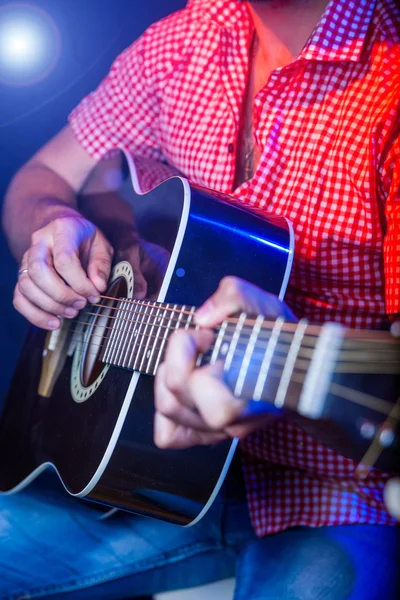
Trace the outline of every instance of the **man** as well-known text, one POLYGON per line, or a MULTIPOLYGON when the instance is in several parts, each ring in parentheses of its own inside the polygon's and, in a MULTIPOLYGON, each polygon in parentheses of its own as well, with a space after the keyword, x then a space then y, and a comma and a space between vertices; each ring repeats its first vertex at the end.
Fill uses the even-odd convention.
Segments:
MULTIPOLYGON (((265 417, 243 427, 234 424, 243 407, 223 385, 217 367, 193 370, 196 353, 210 343, 208 329, 238 310, 309 318, 316 321, 336 320, 353 327, 386 328, 399 312, 399 112, 400 16, 394 0, 275 0, 246 3, 234 0, 191 0, 186 9, 151 27, 137 42, 117 59, 107 79, 71 114, 69 126, 45 146, 14 178, 6 199, 4 222, 10 245, 21 266, 13 305, 33 323, 48 330, 59 327, 58 314, 72 319, 88 300, 95 302, 106 286, 112 252, 108 240, 75 210, 75 195, 105 152, 119 145, 145 157, 164 158, 197 182, 234 195, 247 205, 284 214, 293 221, 296 237, 296 256, 286 304, 246 283, 228 277, 195 317, 203 329, 195 335, 179 334, 172 341, 156 379, 155 442, 162 447, 183 447, 236 435, 242 437, 242 456, 246 493, 237 465, 207 516, 190 530, 121 514, 99 521, 90 505, 80 505, 43 484, 11 498, 0 498, 2 575, 0 589, 3 598, 56 596, 63 593, 69 598, 116 598, 187 587, 237 574, 236 599, 394 599, 398 531, 383 505, 383 491, 389 476, 374 470, 361 481, 355 479, 355 464, 317 443, 287 419, 265 424, 265 417)), ((138 295, 144 297, 146 285, 142 276, 138 295)))

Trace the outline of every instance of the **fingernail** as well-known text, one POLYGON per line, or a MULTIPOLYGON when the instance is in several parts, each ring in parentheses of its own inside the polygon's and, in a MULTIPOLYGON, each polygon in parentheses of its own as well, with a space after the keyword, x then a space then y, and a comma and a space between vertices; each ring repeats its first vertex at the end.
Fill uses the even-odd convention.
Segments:
POLYGON ((61 323, 57 320, 53 320, 53 319, 48 322, 48 326, 50 329, 54 329, 54 330, 59 328, 60 324, 61 323))
POLYGON ((100 301, 100 297, 98 296, 89 296, 89 298, 88 299, 91 304, 98 304, 100 301))
POLYGON ((80 300, 73 303, 72 307, 78 310, 79 310, 83 309, 86 304, 86 301, 84 300, 80 300))
POLYGON ((64 311, 64 315, 67 317, 75 317, 77 314, 77 310, 73 309, 75 308, 67 307, 64 311))
POLYGON ((400 337, 400 321, 395 321, 391 326, 391 330, 390 328, 391 334, 395 337, 400 337))

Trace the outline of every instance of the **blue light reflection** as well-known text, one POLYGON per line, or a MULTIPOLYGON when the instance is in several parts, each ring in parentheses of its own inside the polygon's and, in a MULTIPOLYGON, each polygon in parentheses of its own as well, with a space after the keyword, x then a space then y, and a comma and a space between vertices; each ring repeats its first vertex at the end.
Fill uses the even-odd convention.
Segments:
POLYGON ((291 250, 288 248, 275 243, 269 240, 250 233, 247 231, 234 226, 228 225, 215 220, 204 217, 195 213, 191 213, 191 217, 199 221, 204 222, 215 227, 218 227, 227 230, 247 239, 251 239, 278 250, 287 254, 291 254, 291 250))

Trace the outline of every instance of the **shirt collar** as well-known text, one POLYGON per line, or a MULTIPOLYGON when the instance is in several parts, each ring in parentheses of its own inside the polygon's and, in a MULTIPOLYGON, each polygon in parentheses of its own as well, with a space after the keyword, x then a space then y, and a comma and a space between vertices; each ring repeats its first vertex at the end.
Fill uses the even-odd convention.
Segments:
POLYGON ((375 8, 376 0, 331 0, 305 46, 300 54, 299 59, 323 61, 347 61, 356 62, 360 60, 367 34, 375 8))
POLYGON ((188 0, 187 7, 197 15, 200 15, 214 22, 223 28, 227 29, 236 28, 239 24, 243 25, 243 19, 248 26, 251 20, 248 9, 245 3, 237 0, 188 0))
MULTIPOLYGON (((329 61, 359 61, 375 8, 376 0, 331 0, 325 10, 320 20, 298 58, 306 60, 329 61)), ((235 0, 188 0, 187 7, 193 11, 197 16, 202 16, 215 22, 220 26, 227 29, 245 25, 250 26, 250 16, 246 5, 235 0)))

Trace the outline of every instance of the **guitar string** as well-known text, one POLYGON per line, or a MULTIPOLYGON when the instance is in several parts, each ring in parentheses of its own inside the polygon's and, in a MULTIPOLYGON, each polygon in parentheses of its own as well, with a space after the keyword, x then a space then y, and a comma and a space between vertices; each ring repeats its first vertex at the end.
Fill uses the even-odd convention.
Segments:
MULTIPOLYGON (((307 373, 308 368, 307 361, 306 359, 297 364, 297 365, 294 370, 295 371, 301 375, 301 372, 306 373, 307 373), (305 368, 303 369, 302 370, 301 363, 305 364, 305 368)), ((366 372, 370 374, 372 373, 371 368, 365 369, 357 370, 353 367, 351 371, 351 373, 362 373, 366 372)), ((386 414, 386 410, 383 403, 386 402, 378 398, 377 399, 377 403, 381 402, 383 407, 379 412, 384 412, 382 413, 386 414)), ((284 364, 286 358, 282 357, 277 362, 276 357, 274 360, 276 364, 284 364)), ((340 373, 345 372, 347 371, 343 371, 343 369, 339 367, 338 369, 336 366, 333 372, 336 373, 340 373)), ((253 363, 250 368, 250 375, 252 371, 254 371, 258 372, 253 363)), ((150 363, 147 369, 147 373, 148 372, 152 373, 153 372, 151 368, 151 363, 150 363)), ((162 346, 158 346, 157 349, 158 354, 160 353, 161 347, 162 346)), ((398 371, 391 373, 390 371, 385 373, 386 374, 396 374, 397 372, 398 371)), ((205 355, 204 359, 205 358, 204 362, 210 362, 208 361, 207 360, 207 355, 205 355)), ((381 370, 380 370, 375 374, 382 374, 381 370)), ((358 398, 362 400, 362 393, 360 396, 360 393, 358 398)), ((98 357, 98 352, 94 353, 95 352, 87 354, 96 354, 98 357)), ((283 346, 283 343, 278 345, 283 346)), ((303 379, 300 381, 304 381, 304 377, 303 379)), ((312 361, 308 361, 309 363, 312 361)), ((146 372, 146 371, 145 369, 144 372, 146 372)), ((119 365, 122 366, 124 365, 119 365)), ((297 377, 299 376, 298 374, 297 377)))
MULTIPOLYGON (((346 353, 346 360, 338 358, 337 363, 349 364, 354 362, 363 365, 380 362, 384 365, 393 364, 398 365, 398 371, 400 374, 400 363, 398 359, 398 352, 389 346, 385 351, 385 355, 381 349, 369 350, 367 356, 361 355, 358 348, 342 350, 341 353, 346 353), (388 352, 393 354, 393 360, 388 356, 388 352)), ((100 338, 100 342, 96 342, 97 345, 91 344, 96 348, 88 353, 91 354, 98 354, 107 344, 111 338, 103 335, 92 333, 89 339, 100 338)), ((124 328, 120 328, 98 325, 94 325, 93 322, 81 322, 77 323, 83 326, 97 327, 127 336, 128 332, 124 328)), ((306 346, 299 350, 298 356, 311 359, 315 346, 306 346)), ((123 340, 116 340, 119 345, 125 352, 132 349, 135 345, 135 341, 131 342, 128 345, 126 336, 123 340)), ((289 347, 292 341, 291 337, 287 335, 288 341, 280 337, 280 343, 281 351, 285 353, 284 346, 289 347)), ((158 334, 144 333, 139 336, 141 340, 158 339, 158 334)), ((243 339, 244 335, 242 333, 237 345, 246 346, 251 334, 246 334, 248 338, 247 341, 243 339)), ((180 328, 156 325, 158 329, 169 330, 171 333, 180 328)), ((269 337, 258 337, 257 342, 269 342, 269 337)), ((75 330, 71 330, 72 335, 76 332, 83 336, 86 332, 81 332, 79 326, 75 330)), ((227 329, 224 336, 225 343, 229 343, 230 339, 227 334, 227 329)), ((156 323, 146 322, 144 328, 151 327, 156 323)), ((144 322, 139 320, 135 321, 129 320, 127 321, 142 324, 144 322)), ((195 330, 195 327, 190 326, 186 329, 195 330)), ((218 330, 216 330, 214 335, 218 335, 218 330)), ((393 374, 397 373, 396 369, 393 374)), ((180 329, 184 329, 183 325, 180 329)))
MULTIPOLYGON (((389 332, 381 332, 374 331, 373 333, 383 337, 383 333, 387 339, 382 339, 372 340, 379 344, 379 348, 369 349, 371 338, 355 340, 351 338, 346 340, 347 344, 345 349, 352 349, 350 344, 355 342, 354 350, 360 350, 359 345, 366 345, 366 351, 372 355, 375 350, 381 353, 384 349, 382 345, 387 346, 387 351, 392 351, 398 354, 400 361, 400 341, 391 337, 389 332)), ((145 327, 152 326, 162 329, 176 330, 177 328, 170 325, 166 326, 157 324, 157 320, 164 318, 156 315, 147 315, 148 320, 139 318, 133 319, 125 318, 120 315, 115 316, 107 314, 102 316, 100 312, 85 312, 84 315, 93 316, 99 318, 115 320, 119 322, 139 323, 145 327)), ((318 339, 318 336, 305 334, 304 341, 314 341, 318 339)), ((283 330, 283 334, 290 334, 296 330, 298 324, 289 324, 293 326, 290 331, 283 330)), ((169 319, 169 323, 182 323, 182 329, 185 323, 179 318, 175 319, 169 319)), ((72 319, 68 322, 96 326, 89 322, 83 323, 77 319, 72 319)), ((268 326, 264 326, 264 331, 272 331, 274 326, 274 322, 266 321, 272 325, 268 326)), ((113 327, 101 326, 102 329, 112 329, 117 333, 123 330, 113 327)), ((242 331, 244 333, 249 330, 249 336, 253 328, 243 326, 242 331)), ((145 317, 145 313, 130 313, 137 317, 145 317)), ((262 341, 270 339, 259 335, 258 340, 262 341)), ((232 323, 228 323, 228 327, 233 325, 236 329, 237 320, 232 323)), ((121 308, 117 308, 121 313, 128 312, 128 310, 121 308)), ((109 306, 105 310, 110 311, 109 306)), ((189 313, 192 317, 194 313, 189 313)), ((101 305, 96 305, 103 308, 101 305)), ((144 308, 148 307, 145 304, 144 308)))
MULTIPOLYGON (((355 403, 369 409, 371 409, 384 415, 384 416, 388 416, 393 409, 393 404, 378 397, 368 395, 368 401, 365 400, 366 394, 350 387, 341 385, 340 387, 349 390, 347 394, 336 389, 333 393, 337 397, 341 398, 351 403, 355 403), (352 393, 351 397, 349 397, 349 393, 352 393)), ((305 381, 307 372, 308 371, 295 366, 292 373, 291 381, 302 385, 305 381)), ((281 372, 276 370, 272 370, 269 377, 281 377, 281 372)), ((211 357, 203 356, 202 365, 211 364, 211 357)), ((337 385, 335 382, 331 382, 329 391, 337 385)), ((154 374, 153 369, 147 371, 150 374, 154 374)), ((398 413, 400 419, 400 407, 398 413)), ((396 416, 396 421, 400 420, 396 416)), ((267 402, 272 402, 267 400, 263 400, 267 402)), ((145 371, 140 371, 146 373, 146 369, 145 371)))
MULTIPOLYGON (((386 406, 390 406, 392 410, 393 405, 382 399, 377 397, 369 396, 369 406, 365 401, 365 394, 347 386, 342 386, 354 394, 352 398, 336 393, 334 395, 353 403, 370 408, 387 416, 390 412, 386 406)), ((292 381, 303 384, 305 380, 305 376, 301 373, 307 373, 307 369, 302 369, 295 366, 293 372, 292 381)), ((202 364, 209 364, 211 359, 206 355, 204 354, 202 364)), ((278 342, 278 346, 283 346, 284 344, 278 342)), ((94 353, 93 352, 89 354, 96 354, 98 357, 98 352, 94 353)), ((156 349, 160 352, 161 346, 156 349)), ((366 372, 371 373, 370 368, 366 372)), ((82 336, 86 332, 81 332, 82 336)), ((88 325, 92 325, 92 323, 87 323, 88 325)), ((284 361, 284 357, 282 357, 283 363, 284 361)), ((333 371, 337 373, 341 371, 333 371)), ((78 341, 77 344, 82 343, 78 341)), ((80 323, 84 325, 86 323, 80 323)), ((143 337, 149 337, 148 335, 143 337)))
MULTIPOLYGON (((123 302, 126 304, 132 304, 141 308, 150 308, 161 309, 167 312, 174 312, 180 315, 177 320, 181 320, 181 315, 193 316, 192 310, 196 307, 190 307, 190 310, 183 310, 183 307, 179 308, 168 307, 165 303, 161 303, 150 301, 145 301, 111 297, 107 296, 99 296, 102 298, 110 300, 123 302)), ((349 339, 351 339, 351 335, 362 335, 363 331, 368 343, 376 341, 380 343, 382 337, 390 337, 390 333, 386 331, 370 330, 366 333, 365 330, 350 330, 343 326, 351 334, 349 339)), ((309 322, 308 329, 317 331, 312 335, 310 331, 307 335, 313 337, 319 337, 322 325, 316 325, 309 322)), ((129 312, 128 308, 107 306, 102 304, 92 304, 97 308, 104 308, 117 311, 129 312)), ((288 321, 283 324, 284 330, 292 332, 296 330, 297 324, 288 321)), ((257 317, 247 316, 243 326, 254 327, 257 317)), ((262 324, 262 328, 271 329, 275 326, 275 321, 267 320, 265 324, 262 324)), ((239 320, 234 317, 227 317, 224 321, 236 325, 239 320)), ((358 342, 363 342, 364 338, 358 338, 358 342)), ((139 314, 135 312, 132 314, 139 314)), ((400 349, 400 342, 398 342, 400 349)))
MULTIPOLYGON (((391 341, 387 348, 376 348, 372 351, 368 350, 367 353, 361 354, 358 346, 352 349, 349 345, 342 349, 341 355, 346 357, 346 361, 342 358, 337 361, 340 363, 348 363, 352 362, 363 363, 373 363, 380 362, 384 364, 392 363, 400 365, 398 358, 397 346, 393 347, 393 341, 396 345, 396 340, 391 341), (390 360, 390 353, 393 354, 394 360, 390 360), (386 352, 385 356, 382 351, 386 352)), ((158 334, 153 335, 143 332, 149 327, 157 326, 158 329, 168 329, 172 332, 178 328, 173 327, 158 325, 155 318, 151 321, 124 319, 119 320, 139 323, 144 326, 142 335, 140 336, 142 339, 157 338, 158 334)), ((113 327, 92 324, 95 322, 89 322, 77 321, 82 326, 87 325, 94 328, 99 326, 103 331, 110 330, 114 332, 127 334, 126 330, 113 327)), ((91 339, 99 337, 100 341, 97 345, 96 353, 100 352, 110 339, 102 334, 97 334, 91 333, 91 339)), ((302 347, 300 351, 302 356, 306 357, 314 350, 315 344, 310 346, 302 347)), ((123 340, 117 340, 121 347, 126 346, 127 338, 123 340)), ((257 341, 264 342, 268 342, 269 338, 260 336, 257 341)), ((283 333, 288 340, 287 345, 290 345, 292 339, 290 335, 283 333)), ((107 316, 103 316, 104 319, 118 319, 118 317, 107 316)), ((246 344, 246 340, 243 340, 244 335, 241 335, 240 344, 246 344)), ((125 350, 132 349, 133 345, 130 344, 125 350)), ((99 313, 85 313, 90 314, 96 317, 99 313)), ((230 332, 227 327, 225 334, 230 332)), ((75 331, 80 331, 79 326, 75 331)), ((285 339, 281 339, 282 342, 285 343, 285 339)), ((248 337, 252 334, 250 330, 248 337)), ((193 330, 193 326, 188 327, 193 330)), ((230 342, 228 338, 225 342, 230 342)), ((71 330, 72 335, 74 330, 71 330)), ((218 330, 214 332, 217 334, 218 330)))

